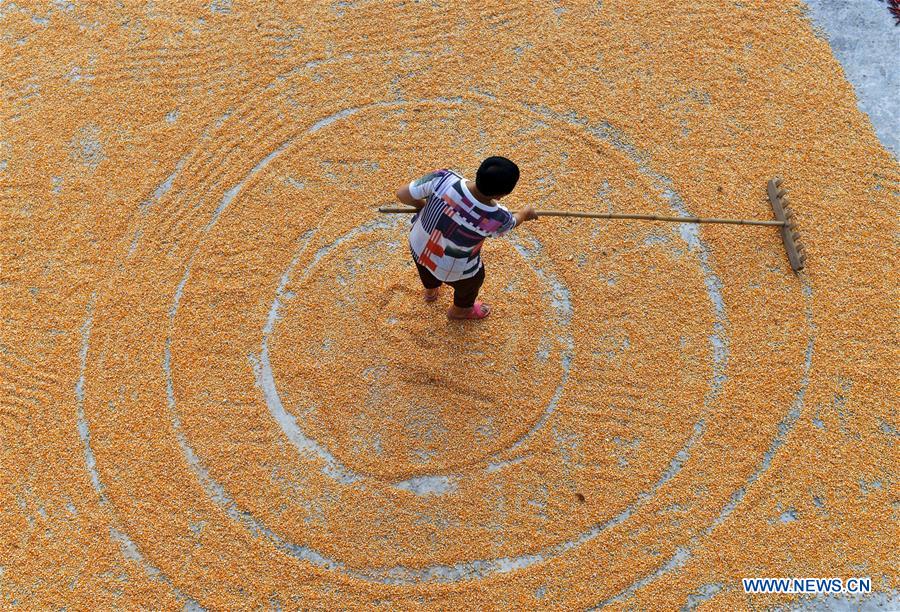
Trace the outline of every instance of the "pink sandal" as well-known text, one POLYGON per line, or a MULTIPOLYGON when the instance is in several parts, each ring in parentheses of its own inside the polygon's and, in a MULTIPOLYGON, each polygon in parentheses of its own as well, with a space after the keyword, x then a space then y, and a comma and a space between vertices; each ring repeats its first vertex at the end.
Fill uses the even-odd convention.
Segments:
POLYGON ((424 300, 426 303, 430 303, 434 302, 438 299, 439 295, 439 291, 435 290, 434 294, 429 294, 426 289, 426 291, 424 295, 424 300))
POLYGON ((460 317, 451 315, 449 310, 447 315, 449 319, 453 320, 484 319, 489 315, 491 311, 488 305, 479 300, 475 302, 475 303, 466 316, 460 317))

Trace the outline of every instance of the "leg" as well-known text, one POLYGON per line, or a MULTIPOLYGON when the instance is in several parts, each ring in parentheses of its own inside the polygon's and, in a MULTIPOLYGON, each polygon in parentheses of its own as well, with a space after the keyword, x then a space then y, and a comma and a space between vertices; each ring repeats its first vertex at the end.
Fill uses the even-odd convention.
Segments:
POLYGON ((425 293, 424 298, 426 302, 432 302, 436 300, 438 296, 438 289, 443 282, 433 276, 427 268, 414 261, 421 281, 425 289, 425 293))
POLYGON ((448 311, 448 318, 455 319, 483 318, 490 313, 490 308, 485 304, 476 300, 485 278, 485 273, 483 265, 476 275, 470 278, 447 283, 454 287, 454 304, 448 311))

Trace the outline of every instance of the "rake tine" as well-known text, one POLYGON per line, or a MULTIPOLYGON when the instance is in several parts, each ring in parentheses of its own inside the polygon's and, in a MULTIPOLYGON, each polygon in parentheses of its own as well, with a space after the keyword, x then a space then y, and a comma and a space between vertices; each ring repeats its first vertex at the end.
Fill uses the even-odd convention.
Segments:
POLYGON ((783 241, 790 265, 795 272, 804 268, 806 260, 805 248, 800 240, 801 236, 797 228, 793 212, 789 207, 786 190, 781 187, 783 179, 776 177, 769 181, 767 190, 769 199, 776 219, 785 223, 780 229, 783 241))

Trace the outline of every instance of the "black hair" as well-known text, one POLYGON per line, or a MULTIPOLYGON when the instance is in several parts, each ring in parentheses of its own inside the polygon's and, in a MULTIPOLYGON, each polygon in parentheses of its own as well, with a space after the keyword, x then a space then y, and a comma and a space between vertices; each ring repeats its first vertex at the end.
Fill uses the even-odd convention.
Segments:
POLYGON ((486 196, 502 196, 512 192, 520 176, 519 168, 515 163, 505 157, 497 156, 492 156, 485 159, 481 164, 476 175, 476 186, 479 192, 486 196))

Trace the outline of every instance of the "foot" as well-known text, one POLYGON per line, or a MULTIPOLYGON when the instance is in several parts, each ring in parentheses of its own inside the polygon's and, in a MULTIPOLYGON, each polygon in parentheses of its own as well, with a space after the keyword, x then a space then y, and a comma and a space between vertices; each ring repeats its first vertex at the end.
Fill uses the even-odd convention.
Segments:
POLYGON ((474 305, 470 308, 460 308, 454 305, 447 312, 448 319, 455 320, 482 319, 486 317, 490 314, 491 310, 489 306, 481 301, 476 301, 474 305))
POLYGON ((439 293, 439 288, 435 288, 431 289, 425 289, 424 294, 424 301, 429 303, 437 300, 439 293))

